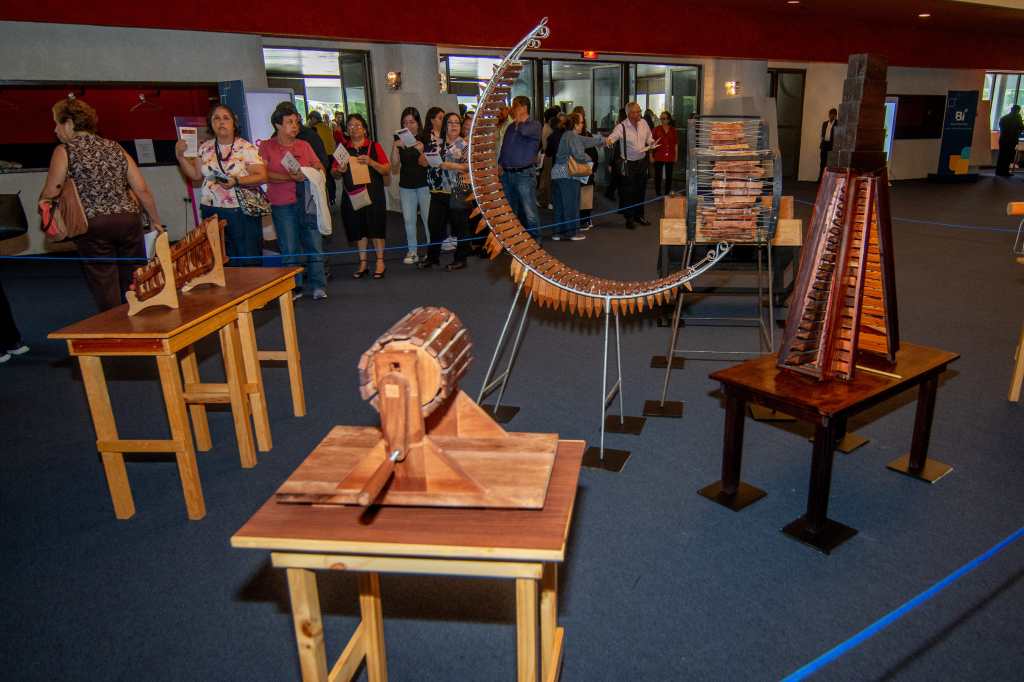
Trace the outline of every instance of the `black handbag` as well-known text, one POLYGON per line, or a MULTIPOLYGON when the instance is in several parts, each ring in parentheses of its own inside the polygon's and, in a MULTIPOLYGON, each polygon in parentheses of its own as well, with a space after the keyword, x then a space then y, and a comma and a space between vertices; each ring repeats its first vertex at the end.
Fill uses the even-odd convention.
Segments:
POLYGON ((0 194, 0 241, 19 237, 27 233, 28 225, 26 214, 20 200, 20 192, 13 194, 0 194))

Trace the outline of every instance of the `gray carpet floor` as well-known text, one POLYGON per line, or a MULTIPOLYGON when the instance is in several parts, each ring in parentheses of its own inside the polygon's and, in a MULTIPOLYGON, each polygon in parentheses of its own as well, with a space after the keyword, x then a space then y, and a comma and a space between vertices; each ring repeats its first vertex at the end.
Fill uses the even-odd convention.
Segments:
MULTIPOLYGON (((892 190, 892 207, 894 224, 901 335, 906 340, 962 353, 940 384, 930 454, 955 469, 933 487, 886 470, 885 463, 908 450, 914 415, 914 395, 898 396, 854 420, 850 428, 871 439, 864 448, 836 458, 829 516, 860 531, 829 557, 807 549, 778 531, 805 510, 811 448, 801 427, 747 421, 743 478, 769 495, 739 514, 715 505, 695 493, 719 476, 724 410, 710 373, 730 362, 690 361, 671 378, 670 397, 687 403, 683 420, 649 420, 641 436, 608 435, 608 445, 633 452, 623 473, 584 470, 561 582, 560 619, 566 631, 563 680, 760 680, 781 678, 902 604, 1024 525, 1024 406, 1006 401, 1013 352, 1024 312, 1024 269, 1011 258, 1012 233, 938 226, 936 223, 1015 229, 1005 202, 1024 199, 1024 179, 984 178, 976 185, 946 186, 901 181, 892 190)), ((0 367, 0 539, 0 611, 5 630, 0 667, 8 680, 287 680, 299 676, 285 577, 264 552, 229 548, 228 539, 271 494, 334 424, 376 424, 377 413, 358 396, 355 362, 372 341, 413 306, 451 307, 473 335, 476 359, 462 386, 475 397, 513 292, 506 255, 492 261, 473 259, 463 272, 423 272, 401 264, 401 250, 393 251, 384 281, 351 280, 351 257, 336 257, 327 301, 299 300, 297 314, 309 414, 293 418, 285 369, 264 370, 275 446, 253 470, 240 469, 229 412, 211 411, 214 450, 198 456, 208 515, 200 522, 188 522, 172 457, 130 456, 128 470, 137 506, 137 517, 121 523, 113 516, 80 378, 62 343, 47 341, 45 334, 94 312, 76 264, 0 262, 0 274, 31 352, 0 367)), ((1017 543, 822 672, 821 680, 1020 679, 1024 614, 1024 543, 1017 543)), ((382 582, 389 677, 393 680, 512 680, 515 675, 514 589, 511 582, 436 577, 384 576, 382 582)), ((523 409, 509 427, 595 441, 599 433, 601 323, 534 309, 506 400, 523 409)), ((634 280, 655 277, 658 203, 646 209, 654 226, 628 233, 615 216, 600 218, 585 242, 547 244, 562 259, 585 272, 634 280)), ((167 437, 154 362, 109 358, 104 363, 122 438, 167 437)), ((668 333, 651 313, 626 320, 622 338, 625 410, 633 415, 660 392, 662 372, 648 367, 651 355, 664 353, 668 333)), ((355 578, 333 573, 319 577, 329 658, 337 657, 358 619, 355 578)), ((690 326, 682 331, 685 346, 739 350, 757 347, 753 328, 690 326)), ((710 314, 750 313, 751 298, 703 297, 690 308, 710 314)), ((276 311, 258 316, 261 346, 281 343, 276 311)), ((216 380, 223 372, 213 343, 201 344, 203 377, 216 380)), ((785 192, 810 201, 815 187, 798 183, 785 192)), ((391 214, 391 244, 402 243, 398 215, 391 214)), ((749 274, 715 274, 738 282, 749 274)))

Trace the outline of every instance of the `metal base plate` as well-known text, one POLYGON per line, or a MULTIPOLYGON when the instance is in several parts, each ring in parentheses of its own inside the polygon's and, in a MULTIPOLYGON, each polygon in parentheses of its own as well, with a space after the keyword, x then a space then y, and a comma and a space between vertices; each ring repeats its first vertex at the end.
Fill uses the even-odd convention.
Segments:
MULTIPOLYGON (((662 316, 659 316, 656 321, 656 326, 661 328, 668 327, 672 327, 672 315, 666 315, 662 316)), ((681 318, 679 324, 680 327, 684 326, 684 322, 681 318)))
POLYGON ((953 467, 939 461, 930 459, 926 459, 924 466, 921 470, 914 471, 909 468, 909 454, 906 454, 888 463, 886 468, 929 483, 934 483, 952 471, 953 467))
POLYGON ((644 404, 643 415, 647 417, 678 418, 682 417, 684 405, 682 401, 665 401, 663 405, 660 400, 647 400, 644 404))
POLYGON ((617 415, 606 415, 604 424, 605 432, 612 433, 634 435, 638 435, 642 432, 646 419, 643 417, 626 416, 621 418, 617 415))
MULTIPOLYGON (((667 365, 666 355, 656 355, 651 357, 650 366, 651 368, 660 369, 665 369, 667 365)), ((672 357, 672 369, 685 369, 685 358, 681 357, 672 357)))
POLYGON ((495 412, 494 405, 480 405, 479 407, 497 422, 502 424, 507 423, 519 412, 520 408, 515 406, 501 405, 495 412))
POLYGON ((590 447, 585 451, 582 461, 582 466, 589 468, 600 469, 616 473, 621 472, 630 456, 630 451, 605 448, 603 460, 601 457, 601 449, 598 447, 590 447))
POLYGON ((754 420, 761 421, 795 421, 795 418, 789 415, 770 408, 755 404, 748 404, 750 415, 754 420))
POLYGON ((781 531, 788 536, 804 544, 825 554, 829 554, 839 546, 857 534, 857 530, 827 518, 825 524, 817 533, 811 531, 806 518, 802 516, 784 527, 781 531))
POLYGON ((740 481, 736 492, 732 494, 726 493, 723 489, 721 479, 698 490, 698 494, 734 511, 739 511, 767 495, 765 491, 740 481))

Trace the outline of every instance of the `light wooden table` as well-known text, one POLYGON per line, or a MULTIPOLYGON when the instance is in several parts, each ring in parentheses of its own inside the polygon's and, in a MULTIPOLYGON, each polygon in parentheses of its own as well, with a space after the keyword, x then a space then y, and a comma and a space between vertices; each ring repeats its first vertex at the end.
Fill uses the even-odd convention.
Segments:
POLYGON ((514 510, 382 507, 375 510, 369 523, 361 519, 363 508, 279 503, 272 497, 231 539, 232 547, 270 550, 273 566, 286 569, 302 679, 307 682, 351 680, 365 658, 370 682, 387 680, 379 574, 393 573, 487 577, 515 580, 516 605, 517 679, 521 682, 538 680, 538 616, 539 612, 540 679, 548 682, 558 680, 564 632, 557 624, 557 565, 563 562, 585 442, 560 441, 543 510, 514 510), (361 621, 336 663, 328 670, 316 576, 316 570, 346 570, 358 573, 361 621))
POLYGON ((179 309, 153 308, 129 318, 125 304, 49 334, 49 339, 66 339, 70 354, 78 359, 116 518, 129 519, 136 512, 124 462, 124 452, 175 452, 189 519, 198 520, 206 515, 186 405, 191 413, 197 449, 206 451, 212 447, 205 404, 226 403, 231 406, 242 467, 249 468, 257 464, 249 416, 253 416, 260 451, 270 450, 271 439, 264 392, 259 359, 287 359, 296 414, 305 410, 291 293, 301 268, 228 268, 225 287, 203 287, 179 295, 179 309), (156 358, 171 435, 171 439, 119 439, 102 363, 102 357, 144 356, 156 358), (260 352, 257 347, 250 313, 276 297, 281 303, 286 350, 282 352, 260 352), (225 365, 226 383, 202 383, 193 344, 217 331, 225 365))

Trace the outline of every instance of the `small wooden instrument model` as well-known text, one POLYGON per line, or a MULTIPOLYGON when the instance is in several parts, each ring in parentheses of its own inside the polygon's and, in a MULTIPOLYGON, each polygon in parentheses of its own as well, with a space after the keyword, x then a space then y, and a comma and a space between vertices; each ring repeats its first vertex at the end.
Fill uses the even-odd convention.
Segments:
POLYGON ((160 233, 155 242, 155 255, 147 264, 134 271, 131 286, 126 295, 129 308, 128 313, 131 317, 148 307, 161 305, 176 309, 178 305, 177 287, 186 292, 202 284, 225 285, 224 265, 227 261, 223 236, 226 222, 213 215, 186 234, 185 238, 171 246, 166 232, 160 233))
POLYGON ((472 358, 472 344, 467 331, 452 311, 436 307, 416 308, 384 333, 362 357, 358 365, 361 395, 380 412, 381 428, 335 427, 276 493, 277 501, 326 504, 470 507, 543 508, 557 446, 558 434, 507 433, 457 387, 472 358))

